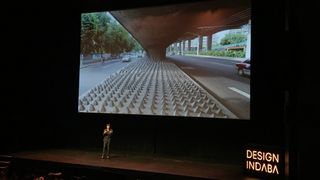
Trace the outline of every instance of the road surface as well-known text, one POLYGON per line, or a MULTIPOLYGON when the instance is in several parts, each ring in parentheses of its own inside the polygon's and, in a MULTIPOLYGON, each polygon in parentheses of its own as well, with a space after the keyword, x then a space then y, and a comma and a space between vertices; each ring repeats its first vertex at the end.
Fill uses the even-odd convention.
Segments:
POLYGON ((130 62, 122 62, 120 58, 115 60, 95 63, 90 65, 88 65, 80 69, 79 82, 79 96, 80 96, 104 80, 109 76, 119 70, 125 67, 137 59, 134 59, 130 62))
POLYGON ((205 88, 223 104, 231 111, 241 119, 250 119, 250 78, 246 77, 239 76, 236 71, 235 66, 236 61, 214 58, 203 57, 183 56, 171 56, 167 59, 173 62, 177 65, 186 73, 200 84, 205 88))

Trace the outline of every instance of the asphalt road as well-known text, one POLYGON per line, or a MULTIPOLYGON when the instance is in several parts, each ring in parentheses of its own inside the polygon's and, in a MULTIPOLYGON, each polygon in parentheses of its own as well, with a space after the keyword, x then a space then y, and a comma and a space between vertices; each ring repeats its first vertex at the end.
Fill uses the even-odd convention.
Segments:
POLYGON ((95 63, 90 65, 88 65, 80 69, 79 82, 79 97, 83 94, 88 91, 96 85, 100 83, 104 80, 109 76, 119 70, 125 67, 134 61, 133 59, 131 62, 122 62, 120 58, 115 60, 95 63))
POLYGON ((167 57, 169 61, 173 62, 177 65, 186 73, 211 93, 215 97, 227 108, 231 111, 237 116, 241 119, 250 119, 250 77, 243 77, 238 75, 235 66, 236 61, 229 60, 223 59, 202 57, 184 56, 171 56, 167 57))

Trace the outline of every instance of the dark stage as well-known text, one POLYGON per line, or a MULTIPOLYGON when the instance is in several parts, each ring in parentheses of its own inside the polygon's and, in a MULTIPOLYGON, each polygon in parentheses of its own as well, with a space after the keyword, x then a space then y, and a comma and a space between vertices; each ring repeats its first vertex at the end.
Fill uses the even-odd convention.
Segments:
POLYGON ((38 168, 38 173, 45 175, 51 172, 57 173, 58 171, 62 173, 68 174, 72 173, 73 177, 72 179, 80 179, 74 177, 81 177, 84 179, 98 178, 103 177, 105 178, 110 176, 117 179, 170 179, 223 179, 230 180, 253 179, 244 176, 242 170, 241 166, 208 163, 197 161, 185 160, 162 157, 157 157, 137 155, 129 155, 118 153, 111 153, 111 159, 101 159, 99 150, 86 150, 64 149, 50 149, 48 150, 26 151, 12 154, 13 160, 13 168, 16 166, 22 166, 31 171, 38 168), (95 177, 94 177, 89 174, 95 174, 95 177), (100 177, 96 177, 98 173, 100 177))

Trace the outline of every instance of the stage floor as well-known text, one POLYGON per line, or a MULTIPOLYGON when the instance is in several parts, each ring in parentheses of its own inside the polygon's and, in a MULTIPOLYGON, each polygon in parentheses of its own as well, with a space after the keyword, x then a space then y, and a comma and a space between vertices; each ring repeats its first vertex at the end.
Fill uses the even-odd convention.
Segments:
POLYGON ((190 177, 202 179, 237 180, 251 180, 254 178, 244 177, 241 166, 208 163, 196 161, 185 160, 181 160, 169 158, 149 156, 117 154, 111 154, 110 159, 101 159, 101 153, 97 151, 91 150, 60 149, 51 149, 49 150, 26 151, 12 154, 15 159, 34 160, 68 164, 73 165, 79 165, 97 168, 102 168, 111 171, 111 170, 125 173, 127 171, 142 173, 156 173, 163 174, 186 177, 190 177))

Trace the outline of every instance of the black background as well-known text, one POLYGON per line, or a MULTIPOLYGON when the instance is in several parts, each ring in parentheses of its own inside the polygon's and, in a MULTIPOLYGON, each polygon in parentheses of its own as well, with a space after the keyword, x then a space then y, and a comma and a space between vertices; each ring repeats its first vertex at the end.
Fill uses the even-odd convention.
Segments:
POLYGON ((251 114, 252 120, 248 121, 144 116, 93 114, 77 114, 79 63, 80 12, 143 6, 160 5, 189 2, 187 0, 161 1, 147 1, 99 0, 64 2, 59 1, 39 2, 8 2, 1 14, 2 43, 1 64, 1 84, 2 99, 0 135, 1 145, 0 152, 5 153, 30 149, 51 148, 101 148, 101 132, 106 122, 111 122, 115 132, 112 144, 113 151, 183 157, 215 162, 239 164, 243 155, 243 147, 247 144, 252 143, 286 148, 290 150, 291 179, 304 179, 308 176, 312 177, 317 167, 309 166, 310 162, 317 163, 316 159, 319 131, 317 112, 319 108, 319 95, 316 87, 319 83, 316 64, 318 49, 310 43, 317 42, 315 7, 307 1, 266 1, 262 2, 252 1, 252 43, 251 114))

